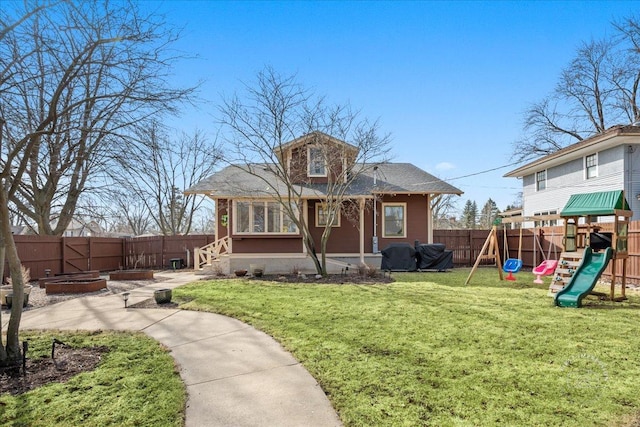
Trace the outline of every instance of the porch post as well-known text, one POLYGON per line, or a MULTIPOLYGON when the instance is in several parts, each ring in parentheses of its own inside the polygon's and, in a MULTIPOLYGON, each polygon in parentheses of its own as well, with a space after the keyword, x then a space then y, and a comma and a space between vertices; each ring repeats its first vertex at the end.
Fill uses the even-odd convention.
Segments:
MULTIPOLYGON (((304 221, 307 225, 307 226, 310 230, 308 219, 308 203, 307 199, 304 199, 302 203, 303 203, 302 213, 304 221)), ((304 240, 304 236, 301 241, 302 247, 302 253, 306 255, 308 254, 308 253, 304 240)))
POLYGON ((360 256, 360 260, 361 264, 365 264, 364 254, 365 246, 365 199, 361 197, 359 205, 359 236, 360 240, 359 244, 360 256))
POLYGON ((433 224, 431 204, 431 194, 426 194, 426 201, 427 207, 426 205, 427 219, 427 243, 432 245, 433 241, 433 224))

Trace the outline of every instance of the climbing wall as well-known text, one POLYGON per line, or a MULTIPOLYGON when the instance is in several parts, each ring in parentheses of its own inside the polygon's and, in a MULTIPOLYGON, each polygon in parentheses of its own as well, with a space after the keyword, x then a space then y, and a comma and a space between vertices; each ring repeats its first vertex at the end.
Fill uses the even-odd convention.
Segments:
POLYGON ((553 276, 549 289, 549 296, 552 296, 564 287, 569 281, 582 261, 583 251, 577 252, 563 252, 561 256, 553 276))

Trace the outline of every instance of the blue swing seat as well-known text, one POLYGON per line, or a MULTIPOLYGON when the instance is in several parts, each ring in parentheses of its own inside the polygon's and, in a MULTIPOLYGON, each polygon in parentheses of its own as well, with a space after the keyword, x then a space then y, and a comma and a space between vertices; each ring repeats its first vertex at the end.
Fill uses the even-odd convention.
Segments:
POLYGON ((507 272, 510 274, 506 277, 506 281, 507 280, 515 281, 516 280, 513 274, 519 272, 522 267, 523 263, 521 259, 507 259, 504 264, 503 267, 503 271, 507 272))

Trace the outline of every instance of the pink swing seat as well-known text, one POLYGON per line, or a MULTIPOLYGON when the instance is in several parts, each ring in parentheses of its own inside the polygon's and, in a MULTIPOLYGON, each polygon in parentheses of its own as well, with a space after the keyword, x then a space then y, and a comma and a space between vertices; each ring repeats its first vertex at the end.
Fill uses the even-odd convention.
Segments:
POLYGON ((541 264, 532 270, 532 271, 536 276, 534 283, 540 284, 544 283, 540 277, 553 274, 555 272, 558 262, 557 260, 544 260, 541 264))

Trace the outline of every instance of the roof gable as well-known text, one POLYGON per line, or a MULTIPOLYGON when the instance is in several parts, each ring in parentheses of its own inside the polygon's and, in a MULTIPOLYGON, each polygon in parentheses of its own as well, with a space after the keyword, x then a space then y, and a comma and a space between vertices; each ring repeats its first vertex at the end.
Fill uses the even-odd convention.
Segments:
POLYGON ((307 134, 279 146, 274 149, 274 152, 281 163, 285 158, 287 154, 296 148, 307 145, 311 145, 321 143, 329 143, 343 147, 345 151, 350 152, 355 156, 359 152, 359 148, 353 145, 341 140, 319 131, 314 131, 307 134))

